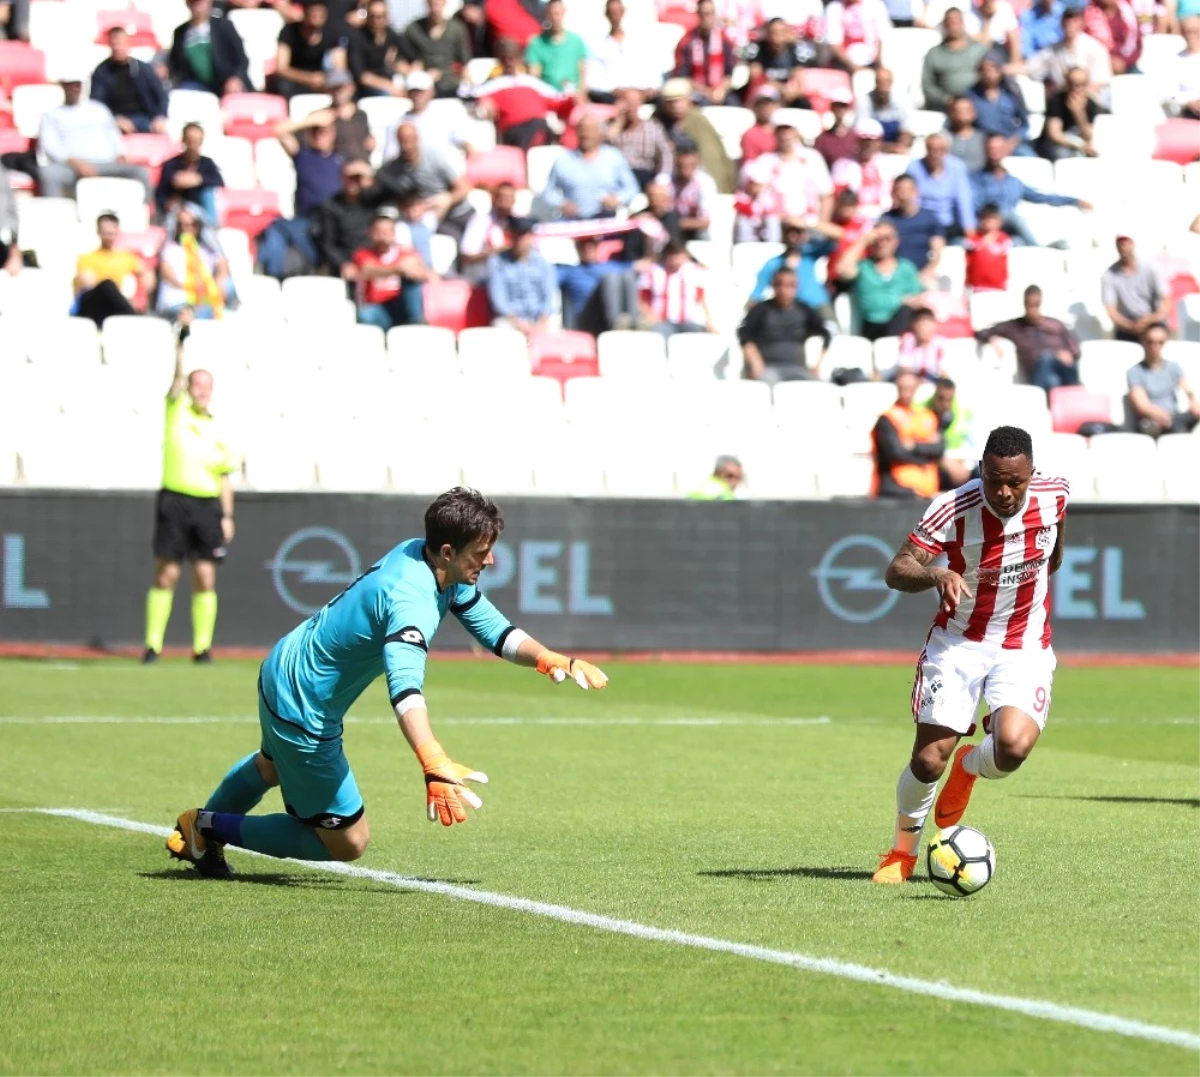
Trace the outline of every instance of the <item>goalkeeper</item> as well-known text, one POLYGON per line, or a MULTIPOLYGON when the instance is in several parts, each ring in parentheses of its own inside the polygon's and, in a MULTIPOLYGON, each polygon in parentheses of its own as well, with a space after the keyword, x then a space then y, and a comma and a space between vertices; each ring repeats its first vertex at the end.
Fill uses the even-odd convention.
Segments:
POLYGON ((439 496, 424 513, 425 537, 402 542, 308 620, 278 642, 261 668, 258 685, 261 749, 236 763, 202 807, 182 813, 167 843, 168 852, 211 877, 230 877, 223 847, 231 845, 282 858, 350 861, 362 856, 370 838, 364 804, 342 746, 343 716, 378 674, 386 673, 390 698, 401 729, 424 771, 428 818, 448 826, 466 821, 465 804, 478 809, 482 801, 465 783, 487 783, 486 775, 451 760, 432 734, 423 688, 428 645, 447 612, 455 614, 475 639, 501 657, 549 676, 557 683, 572 678, 582 689, 606 687, 607 676, 591 664, 552 652, 507 621, 477 587, 481 572, 494 562, 492 550, 504 524, 496 504, 476 491, 457 487, 439 496), (273 786, 280 786, 287 814, 248 815, 273 786))

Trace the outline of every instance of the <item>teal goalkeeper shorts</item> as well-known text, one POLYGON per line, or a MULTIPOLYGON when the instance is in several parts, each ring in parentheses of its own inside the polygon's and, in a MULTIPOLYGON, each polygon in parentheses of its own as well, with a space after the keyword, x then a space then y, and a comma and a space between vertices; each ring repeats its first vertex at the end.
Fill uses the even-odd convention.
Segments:
POLYGON ((266 702, 260 685, 258 695, 263 755, 274 764, 279 776, 281 792, 287 812, 308 825, 330 829, 346 829, 364 814, 364 803, 343 748, 341 737, 320 738, 273 712, 266 702))

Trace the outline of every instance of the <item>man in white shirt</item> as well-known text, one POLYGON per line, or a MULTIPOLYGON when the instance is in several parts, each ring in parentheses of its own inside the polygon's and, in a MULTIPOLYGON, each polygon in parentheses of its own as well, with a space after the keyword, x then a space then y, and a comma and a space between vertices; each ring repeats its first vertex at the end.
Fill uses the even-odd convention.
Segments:
POLYGON ((1200 15, 1181 19, 1181 31, 1186 47, 1176 57, 1164 85, 1167 94, 1166 102, 1173 112, 1185 118, 1200 120, 1200 15))
POLYGON ((1083 19, 1081 8, 1067 8, 1062 15, 1063 40, 1056 45, 1035 53, 1025 65, 1025 73, 1030 77, 1048 82, 1047 96, 1065 89, 1067 72, 1074 67, 1087 70, 1089 82, 1088 91, 1100 103, 1107 105, 1113 74, 1108 50, 1099 42, 1082 31, 1083 19))
POLYGON ((431 76, 426 71, 412 71, 405 78, 405 86, 412 104, 411 110, 389 126, 385 143, 383 160, 389 161, 398 155, 397 130, 401 124, 411 125, 417 130, 422 148, 436 153, 457 163, 461 162, 463 155, 469 156, 473 151, 464 131, 462 122, 456 121, 453 113, 443 110, 430 111, 435 89, 431 76))
POLYGON ((608 0, 604 11, 610 26, 610 34, 590 45, 587 65, 589 98, 595 102, 609 104, 614 102, 616 90, 621 87, 634 86, 646 89, 657 89, 661 82, 660 74, 652 72, 649 65, 639 62, 638 53, 623 24, 625 6, 622 0, 608 0))
POLYGON ((77 179, 88 177, 102 176, 134 179, 144 184, 147 202, 152 196, 147 169, 121 160, 120 133, 113 115, 105 105, 82 97, 82 75, 69 70, 60 80, 64 94, 64 104, 46 113, 41 120, 38 139, 40 153, 47 162, 39 170, 39 184, 42 197, 72 197, 77 179))

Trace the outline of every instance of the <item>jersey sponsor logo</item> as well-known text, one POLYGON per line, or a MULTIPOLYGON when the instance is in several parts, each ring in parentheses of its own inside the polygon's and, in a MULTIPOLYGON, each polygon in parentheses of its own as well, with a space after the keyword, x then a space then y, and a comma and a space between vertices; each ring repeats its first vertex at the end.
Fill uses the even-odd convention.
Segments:
POLYGON ((1054 527, 1049 526, 1038 529, 1035 539, 1035 544, 1038 549, 1044 551, 1051 549, 1054 543, 1054 527))
POLYGON ((1026 582, 1036 579, 1045 563, 1044 558, 1033 558, 1015 565, 1003 566, 996 568, 981 568, 977 570, 977 579, 979 583, 991 584, 1001 588, 1014 587, 1026 582))
POLYGON ((361 574, 360 558, 354 545, 340 531, 318 526, 304 528, 294 532, 284 539, 272 559, 267 563, 277 595, 292 610, 303 615, 314 614, 361 574))
POLYGON ((913 532, 917 537, 930 544, 935 544, 937 540, 930 530, 925 526, 923 522, 920 522, 914 527, 913 532))
POLYGON ((839 619, 853 623, 869 623, 886 616, 899 600, 899 593, 888 588, 883 575, 892 558, 893 550, 875 535, 858 534, 845 537, 829 547, 812 573, 816 580, 819 594, 825 607, 839 619))

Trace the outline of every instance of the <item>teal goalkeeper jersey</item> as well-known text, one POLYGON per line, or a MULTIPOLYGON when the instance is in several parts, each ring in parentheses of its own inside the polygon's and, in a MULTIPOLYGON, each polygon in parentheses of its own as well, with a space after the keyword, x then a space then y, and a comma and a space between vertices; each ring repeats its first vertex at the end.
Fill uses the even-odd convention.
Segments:
POLYGON ((386 673, 389 695, 393 706, 408 696, 422 692, 429 643, 448 612, 453 613, 479 643, 499 655, 512 626, 475 585, 461 584, 439 590, 431 564, 424 557, 424 540, 415 537, 398 545, 313 616, 278 642, 262 666, 260 687, 267 706, 276 718, 326 739, 340 735, 343 717, 357 698, 382 673, 386 673))

